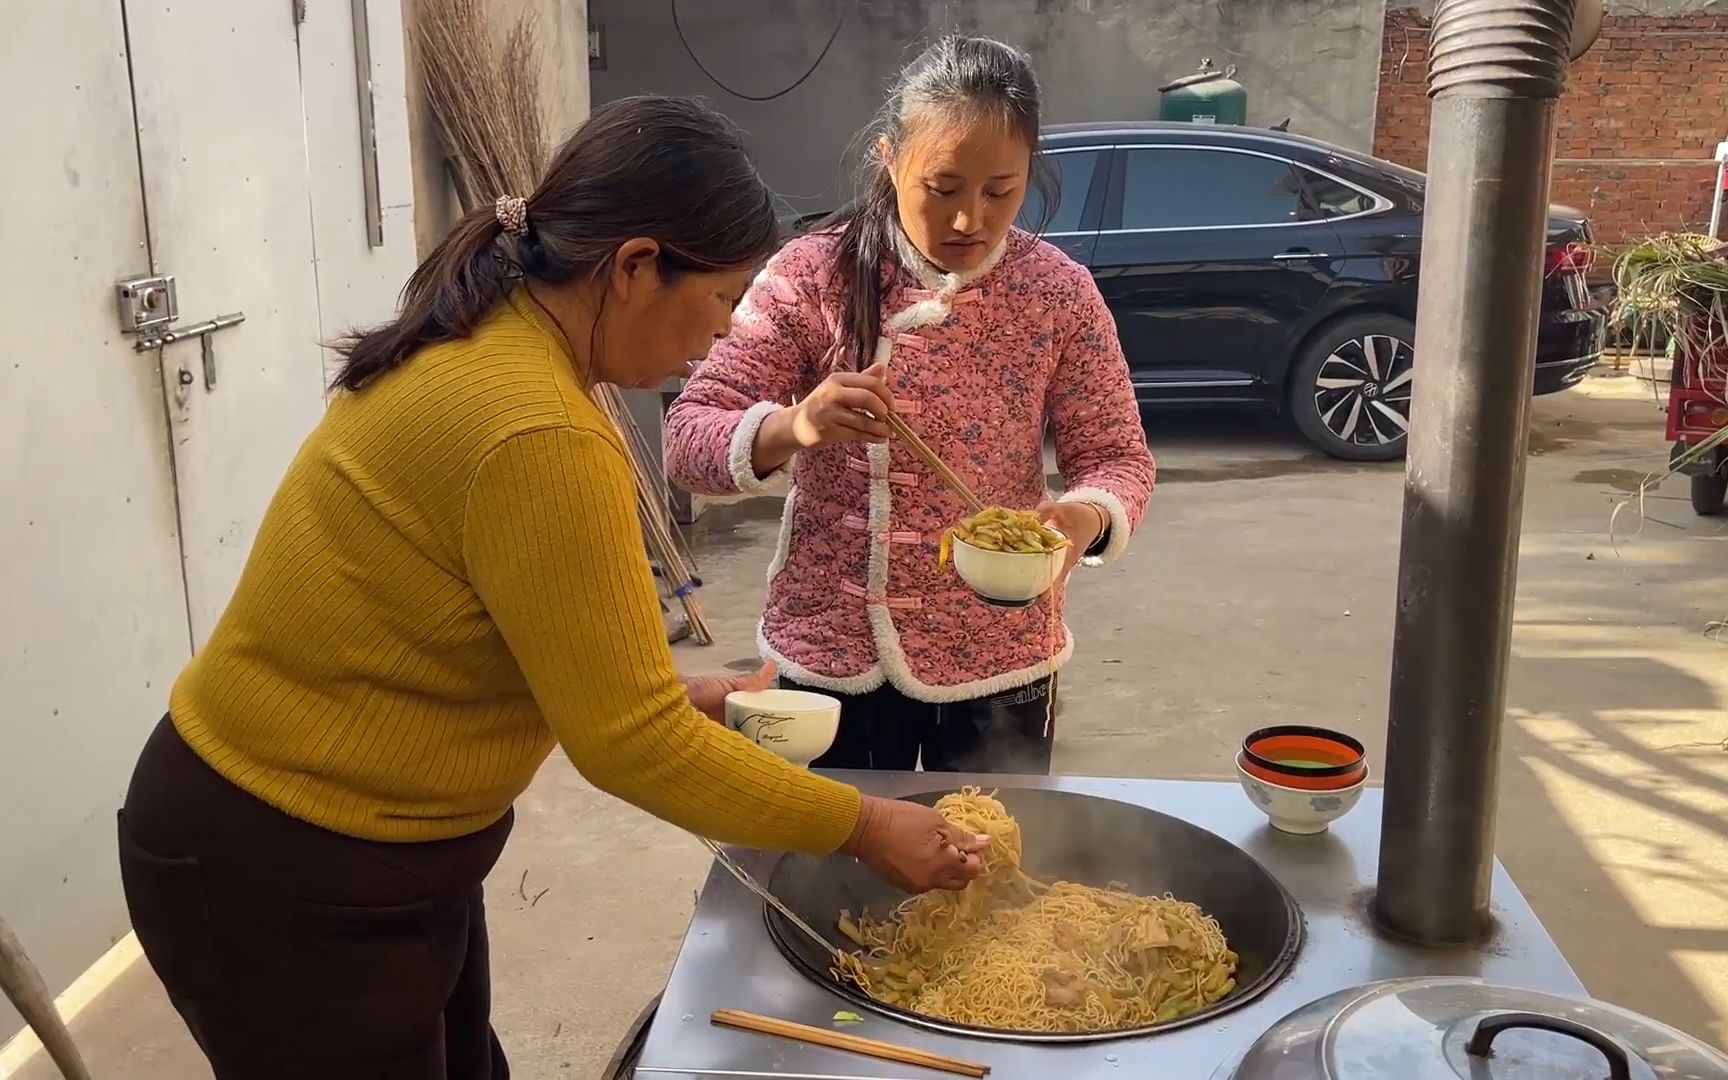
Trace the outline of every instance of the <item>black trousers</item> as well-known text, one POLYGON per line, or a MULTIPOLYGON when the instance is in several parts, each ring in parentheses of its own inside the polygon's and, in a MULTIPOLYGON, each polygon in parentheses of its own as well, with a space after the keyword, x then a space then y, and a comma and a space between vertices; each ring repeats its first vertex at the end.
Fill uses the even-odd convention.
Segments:
POLYGON ((842 704, 838 733, 831 749, 812 764, 814 768, 912 770, 921 765, 926 771, 1046 775, 1050 772, 1054 735, 1055 675, 1026 686, 987 697, 938 705, 912 699, 889 685, 859 695, 846 695, 781 679, 781 685, 790 689, 805 689, 838 697, 842 704))
POLYGON ((511 831, 512 815, 472 835, 445 841, 387 844, 339 835, 283 814, 228 782, 200 759, 164 718, 141 752, 119 820, 120 868, 127 904, 140 945, 220 1080, 508 1080, 508 1064, 490 1024, 490 984, 482 883, 511 831))

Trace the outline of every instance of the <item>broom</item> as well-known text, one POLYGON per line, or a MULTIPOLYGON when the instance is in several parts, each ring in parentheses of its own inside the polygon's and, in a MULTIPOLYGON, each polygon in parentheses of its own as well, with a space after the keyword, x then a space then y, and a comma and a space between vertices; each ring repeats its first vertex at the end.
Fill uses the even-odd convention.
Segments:
POLYGON ((0 918, 0 989, 40 1040, 51 1061, 66 1080, 90 1080, 91 1076, 39 972, 6 922, 0 918))
MULTIPOLYGON (((445 144, 451 176, 464 213, 492 203, 500 194, 527 194, 535 188, 546 164, 547 144, 539 102, 540 62, 532 13, 524 13, 499 42, 482 0, 418 0, 414 29, 430 104, 445 144)), ((649 445, 616 387, 595 386, 594 400, 623 437, 636 482, 638 515, 647 547, 669 592, 680 603, 691 637, 704 646, 714 640, 693 590, 701 585, 691 553, 667 511, 669 490, 649 445)))

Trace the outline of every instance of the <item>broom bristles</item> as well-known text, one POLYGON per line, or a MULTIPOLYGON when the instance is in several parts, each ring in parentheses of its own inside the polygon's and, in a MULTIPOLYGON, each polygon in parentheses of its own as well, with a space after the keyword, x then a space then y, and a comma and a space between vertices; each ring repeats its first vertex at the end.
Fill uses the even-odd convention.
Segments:
POLYGON ((505 194, 528 196, 536 185, 543 168, 546 149, 538 92, 540 63, 535 34, 537 24, 531 12, 523 13, 500 42, 482 0, 420 0, 416 29, 429 98, 449 154, 467 191, 458 193, 475 206, 505 194))
MULTIPOLYGON (((502 195, 531 196, 544 170, 548 148, 540 102, 540 58, 533 12, 525 12, 499 40, 481 0, 419 0, 414 32, 420 49, 428 98, 443 140, 459 202, 466 214, 502 195)), ((704 645, 714 641, 693 591, 698 586, 693 558, 666 510, 670 492, 645 439, 616 387, 598 385, 594 395, 598 405, 623 436, 636 483, 639 520, 649 554, 659 564, 664 579, 685 612, 694 640, 704 645)))

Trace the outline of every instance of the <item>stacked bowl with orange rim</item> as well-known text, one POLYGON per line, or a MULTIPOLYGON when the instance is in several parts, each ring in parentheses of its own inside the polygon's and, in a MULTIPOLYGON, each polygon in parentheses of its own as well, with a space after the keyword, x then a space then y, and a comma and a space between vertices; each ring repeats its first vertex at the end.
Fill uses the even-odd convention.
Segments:
POLYGON ((1356 805, 1369 776, 1363 744, 1349 735, 1313 726, 1285 725, 1260 729, 1245 738, 1236 760, 1239 782, 1250 799, 1266 813, 1275 829, 1298 834, 1317 834, 1356 805))

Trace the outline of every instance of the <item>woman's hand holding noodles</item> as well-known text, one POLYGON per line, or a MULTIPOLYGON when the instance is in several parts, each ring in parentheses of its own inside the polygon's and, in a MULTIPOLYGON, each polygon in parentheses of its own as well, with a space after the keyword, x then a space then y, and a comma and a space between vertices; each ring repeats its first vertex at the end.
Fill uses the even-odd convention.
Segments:
POLYGON ((934 808, 917 803, 863 795, 857 824, 844 849, 890 883, 915 894, 933 889, 959 890, 984 871, 980 854, 989 846, 990 837, 958 828, 934 808))

